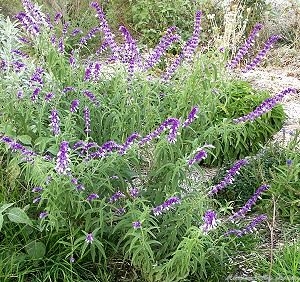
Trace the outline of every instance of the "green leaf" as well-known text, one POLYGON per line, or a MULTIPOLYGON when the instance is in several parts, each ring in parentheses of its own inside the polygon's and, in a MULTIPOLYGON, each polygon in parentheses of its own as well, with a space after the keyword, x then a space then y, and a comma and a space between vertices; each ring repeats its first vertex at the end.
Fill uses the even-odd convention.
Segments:
POLYGON ((0 208, 0 213, 1 213, 13 205, 15 204, 13 203, 9 203, 7 204, 3 204, 0 208))
POLYGON ((0 231, 1 231, 3 224, 4 219, 2 214, 0 212, 0 231))
POLYGON ((31 145, 32 139, 30 136, 26 135, 20 135, 22 136, 17 136, 17 139, 23 143, 25 145, 31 145))
POLYGON ((23 210, 19 208, 12 208, 6 213, 8 217, 11 222, 20 223, 29 224, 27 225, 32 225, 32 222, 27 215, 24 210, 23 210))
POLYGON ((25 248, 27 253, 31 259, 42 259, 44 256, 46 252, 46 245, 45 247, 44 243, 37 241, 31 241, 25 248))

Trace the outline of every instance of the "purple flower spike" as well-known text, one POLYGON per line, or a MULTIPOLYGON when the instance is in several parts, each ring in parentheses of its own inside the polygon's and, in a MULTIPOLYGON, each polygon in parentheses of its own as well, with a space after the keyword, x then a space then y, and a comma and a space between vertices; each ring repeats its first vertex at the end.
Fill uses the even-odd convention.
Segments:
POLYGON ((200 162, 202 160, 207 158, 207 153, 206 151, 201 149, 200 151, 199 148, 193 158, 191 158, 188 162, 189 167, 190 167, 194 164, 200 162))
POLYGON ((34 90, 32 95, 31 96, 31 100, 33 103, 37 101, 38 97, 39 92, 40 94, 41 89, 38 87, 36 87, 35 90, 34 90))
POLYGON ((24 94, 22 90, 18 90, 17 94, 17 98, 20 99, 22 99, 24 96, 24 94))
POLYGON ((101 30, 99 27, 95 27, 91 29, 86 36, 82 37, 79 42, 80 46, 86 45, 88 40, 89 40, 95 37, 95 34, 101 30))
POLYGON ((47 211, 43 211, 45 212, 41 212, 39 215, 39 218, 42 219, 46 218, 49 214, 48 213, 47 211))
POLYGON ((77 100, 73 100, 71 103, 70 110, 71 113, 74 113, 78 110, 79 106, 79 100, 75 99, 77 100))
POLYGON ((122 144, 120 151, 119 149, 119 154, 122 155, 124 155, 129 148, 130 150, 130 148, 133 144, 135 140, 140 138, 140 135, 137 133, 133 133, 133 134, 129 136, 123 145, 122 144))
POLYGON ((273 35, 265 42, 264 47, 250 63, 246 65, 246 67, 241 71, 245 73, 253 69, 260 63, 267 53, 272 47, 274 43, 280 39, 281 37, 277 35, 273 35))
POLYGON ((70 26, 70 22, 66 22, 63 26, 62 33, 64 35, 66 35, 69 27, 70 26))
POLYGON ((232 69, 235 68, 240 61, 246 54, 250 48, 252 48, 254 44, 255 38, 258 34, 258 32, 262 29, 263 25, 259 23, 257 23, 252 30, 249 36, 243 46, 240 48, 235 56, 228 65, 228 67, 232 69))
POLYGON ((41 187, 34 187, 32 190, 33 193, 39 193, 43 191, 43 188, 41 187))
POLYGON ((125 26, 120 26, 120 28, 119 29, 123 36, 125 40, 125 43, 123 44, 123 48, 121 48, 120 53, 121 57, 121 61, 125 63, 130 63, 131 60, 133 65, 135 64, 135 62, 139 62, 140 58, 139 55, 139 51, 136 42, 129 32, 126 28, 125 26))
POLYGON ((100 31, 101 29, 104 35, 104 39, 110 47, 112 51, 113 55, 113 57, 118 58, 119 58, 119 49, 114 39, 115 36, 111 31, 109 27, 103 11, 99 4, 97 2, 93 2, 89 5, 92 7, 97 11, 97 16, 99 20, 100 24, 100 31))
POLYGON ((72 30, 74 31, 71 32, 71 36, 73 36, 73 37, 80 33, 83 33, 81 29, 80 28, 76 28, 72 30))
POLYGON ((267 216, 263 214, 256 217, 244 228, 240 230, 234 229, 228 231, 223 235, 226 236, 231 235, 235 235, 238 237, 240 237, 250 233, 252 233, 256 230, 256 226, 260 224, 261 222, 266 220, 267 218, 267 216))
POLYGON ((42 77, 44 73, 44 70, 42 68, 38 67, 37 67, 31 77, 30 80, 31 85, 35 84, 38 85, 43 85, 43 81, 42 77))
POLYGON ((207 152, 203 149, 206 148, 216 148, 212 145, 208 144, 209 145, 205 145, 201 147, 200 147, 193 152, 194 156, 188 160, 188 164, 190 168, 193 164, 194 164, 199 162, 204 159, 207 158, 207 152))
POLYGON ((204 224, 200 227, 202 231, 206 234, 211 230, 215 228, 216 228, 217 224, 217 215, 215 211, 211 210, 207 210, 203 218, 204 224))
POLYGON ((144 64, 144 70, 148 70, 154 66, 158 63, 160 59, 170 47, 172 44, 180 39, 180 36, 173 32, 176 32, 176 27, 171 27, 167 29, 166 33, 161 39, 158 45, 154 48, 152 52, 146 60, 144 64))
POLYGON ((118 191, 110 197, 109 202, 109 203, 113 203, 117 201, 122 198, 125 198, 125 194, 120 191, 118 191))
POLYGON ((99 195, 95 193, 93 193, 89 195, 86 200, 90 202, 94 200, 99 198, 99 195))
POLYGON ((83 92, 84 96, 85 96, 92 102, 97 106, 99 106, 99 104, 100 104, 95 95, 91 92, 87 90, 84 90, 83 92))
POLYGON ((92 233, 88 233, 86 236, 85 242, 88 244, 90 243, 91 245, 92 243, 94 239, 94 238, 92 233))
POLYGON ((197 117, 197 113, 199 112, 199 108, 196 106, 194 107, 193 107, 187 118, 184 122, 182 126, 182 127, 186 127, 190 125, 197 117))
POLYGON ((252 207, 260 197, 263 192, 269 189, 269 187, 271 186, 263 184, 265 185, 260 186, 253 195, 240 210, 239 210, 230 217, 229 220, 234 221, 244 217, 247 212, 251 210, 252 207))
POLYGON ((129 195, 133 198, 137 198, 140 192, 138 188, 133 187, 129 189, 129 195))
POLYGON ((56 24, 58 24, 59 20, 63 17, 61 12, 60 12, 56 13, 56 14, 54 18, 55 25, 56 24))
POLYGON ((253 111, 246 115, 233 120, 234 123, 239 123, 249 121, 254 121, 255 119, 268 112, 280 102, 282 101, 285 96, 291 93, 292 94, 296 94, 297 92, 298 91, 294 88, 288 88, 284 90, 275 95, 275 96, 268 98, 261 103, 258 107, 256 107, 253 111))
POLYGON ((155 138, 157 138, 164 130, 169 129, 170 129, 170 131, 168 137, 168 141, 171 143, 175 143, 177 138, 179 126, 180 126, 180 122, 178 119, 174 118, 169 118, 163 122, 159 127, 149 134, 141 139, 139 142, 139 145, 143 145, 147 143, 148 143, 155 138))
POLYGON ((162 77, 163 81, 168 81, 173 75, 183 60, 183 59, 188 58, 186 59, 191 60, 192 56, 194 53, 199 43, 200 32, 201 28, 200 28, 202 12, 201 11, 197 11, 195 15, 194 29, 193 34, 187 41, 184 46, 181 53, 180 54, 173 62, 170 66, 168 66, 165 72, 162 77))
POLYGON ((55 96, 54 93, 50 92, 45 95, 45 100, 46 102, 50 102, 55 96))
POLYGON ((162 204, 152 209, 154 215, 157 216, 162 214, 162 213, 167 211, 175 205, 178 204, 182 203, 181 202, 180 198, 176 197, 172 197, 167 200, 162 204))
POLYGON ((74 49, 73 51, 72 49, 71 54, 69 58, 69 63, 71 67, 75 67, 76 63, 76 62, 74 54, 74 49))
POLYGON ((40 202, 41 200, 41 196, 34 198, 33 201, 34 204, 40 202))
POLYGON ((87 133, 89 133, 91 131, 90 126, 90 112, 88 107, 85 107, 84 110, 84 115, 85 127, 84 131, 87 133))
POLYGON ((62 36, 58 41, 58 51, 63 54, 65 50, 64 39, 62 36))
POLYGON ((76 89, 75 88, 71 86, 68 86, 63 89, 63 93, 66 93, 71 91, 75 91, 76 89))
POLYGON ((132 222, 132 226, 134 229, 138 229, 142 227, 141 222, 139 221, 134 221, 136 222, 132 222))
POLYGON ((242 159, 235 162, 235 163, 228 171, 226 175, 220 183, 212 187, 211 191, 207 194, 210 196, 211 196, 217 193, 222 190, 227 186, 233 183, 235 175, 239 174, 239 172, 241 168, 249 163, 246 159, 242 159))
POLYGON ((57 155, 57 160, 55 170, 56 170, 58 174, 66 175, 68 174, 70 170, 69 165, 70 161, 68 151, 69 153, 69 143, 66 141, 62 141, 60 145, 60 149, 57 155))
POLYGON ((36 153, 30 150, 29 150, 21 144, 18 143, 9 137, 5 136, 3 136, 0 138, 0 142, 3 142, 7 144, 13 152, 19 152, 24 156, 26 161, 32 161, 34 156, 36 156, 36 153))
POLYGON ((50 119, 51 122, 50 123, 54 136, 58 136, 60 133, 60 121, 57 110, 53 109, 51 112, 50 119))

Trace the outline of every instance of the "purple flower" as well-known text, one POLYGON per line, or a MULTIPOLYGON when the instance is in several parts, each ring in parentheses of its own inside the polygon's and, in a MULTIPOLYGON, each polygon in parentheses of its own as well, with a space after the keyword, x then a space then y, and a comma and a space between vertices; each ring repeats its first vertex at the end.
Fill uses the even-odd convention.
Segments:
POLYGON ((80 28, 76 28, 72 30, 74 31, 71 32, 71 36, 75 36, 80 33, 83 33, 81 29, 80 28))
POLYGON ((195 15, 194 29, 193 34, 187 41, 184 46, 181 53, 179 55, 171 64, 172 65, 168 66, 165 72, 162 76, 162 79, 166 81, 170 79, 177 69, 183 60, 183 59, 188 58, 186 59, 191 60, 192 56, 194 53, 199 43, 200 30, 200 26, 202 13, 201 11, 197 11, 195 15))
POLYGON ((91 131, 90 126, 90 112, 88 107, 85 107, 83 113, 84 111, 84 115, 85 127, 84 131, 87 133, 91 131))
POLYGON ((206 151, 202 149, 204 147, 200 147, 202 148, 197 149, 195 154, 193 158, 189 159, 188 162, 189 167, 190 167, 194 164, 200 162, 202 160, 207 158, 207 153, 206 151))
POLYGON ((194 107, 193 107, 187 118, 182 125, 182 127, 186 127, 190 125, 197 117, 197 113, 199 112, 199 108, 196 106, 194 107))
POLYGON ((25 44, 29 44, 31 42, 25 37, 18 37, 18 40, 23 43, 25 44))
POLYGON ((75 67, 76 62, 74 54, 74 49, 73 51, 72 49, 71 54, 69 58, 69 63, 71 67, 75 67))
POLYGON ((67 34, 68 27, 70 26, 70 22, 65 22, 67 23, 64 23, 62 31, 62 34, 65 35, 67 34))
POLYGON ((235 175, 238 174, 239 174, 240 169, 244 166, 249 163, 246 159, 243 159, 236 161, 234 165, 228 170, 226 175, 220 183, 212 187, 211 191, 207 194, 210 196, 211 196, 217 193, 222 190, 227 186, 233 183, 235 175))
POLYGON ((63 91, 65 93, 72 91, 75 91, 75 88, 71 86, 68 86, 64 88, 63 91))
POLYGON ((88 244, 93 242, 94 238, 92 233, 88 233, 86 236, 85 242, 88 244))
POLYGON ((40 219, 44 219, 45 218, 49 215, 47 211, 44 211, 40 213, 39 216, 40 219))
POLYGON ((140 192, 138 188, 134 187, 133 187, 129 189, 129 195, 133 198, 137 198, 140 192))
POLYGON ((119 151, 120 156, 121 155, 124 155, 126 152, 133 144, 136 139, 140 138, 140 135, 138 133, 134 133, 130 135, 125 142, 121 147, 119 151))
POLYGON ((118 191, 112 195, 109 200, 109 203, 113 203, 119 200, 120 199, 125 197, 125 194, 120 191, 118 191))
POLYGON ((34 204, 40 202, 41 198, 41 196, 37 196, 39 197, 34 198, 33 201, 34 204))
POLYGON ((115 36, 111 31, 109 27, 103 11, 102 9, 97 2, 93 2, 89 5, 94 8, 95 8, 97 12, 97 16, 99 20, 100 24, 100 30, 102 30, 104 35, 104 39, 110 47, 115 58, 119 58, 119 49, 114 39, 115 36))
POLYGON ((290 159, 289 158, 286 162, 286 163, 289 168, 292 164, 292 160, 290 159))
POLYGON ((24 58, 28 58, 29 56, 25 53, 18 49, 14 49, 10 52, 24 58))
POLYGON ((17 98, 20 99, 22 99, 24 96, 24 94, 22 90, 18 90, 17 94, 17 98))
POLYGON ((45 100, 46 102, 50 102, 55 96, 54 93, 50 92, 45 95, 45 100))
POLYGON ((25 158, 26 161, 32 161, 33 157, 36 156, 36 153, 28 149, 21 144, 18 143, 11 138, 6 136, 2 136, 0 139, 0 141, 5 143, 9 146, 11 150, 15 152, 17 151, 21 153, 25 158))
POLYGON ((228 63, 228 67, 232 69, 235 68, 240 61, 245 55, 252 46, 253 46, 255 38, 258 34, 258 32, 262 29, 263 25, 259 23, 257 23, 252 30, 249 36, 244 44, 238 51, 234 58, 232 59, 230 63, 228 63))
POLYGON ((64 53, 65 50, 64 39, 62 36, 58 41, 58 49, 59 53, 64 53))
POLYGON ((216 228, 217 222, 217 215, 215 211, 211 210, 207 210, 205 213, 203 218, 204 224, 200 227, 202 231, 206 234, 207 233, 211 230, 215 228, 216 228))
POLYGON ((43 191, 43 188, 41 187, 34 187, 32 190, 33 193, 38 193, 43 191))
POLYGON ((44 73, 44 70, 42 68, 38 67, 35 70, 35 71, 32 75, 30 79, 30 83, 33 84, 43 85, 43 81, 42 77, 44 73))
POLYGON ((38 95, 41 90, 39 87, 36 87, 35 90, 34 89, 32 96, 31 94, 31 99, 33 103, 37 101, 38 97, 38 95))
POLYGON ((70 162, 68 153, 69 151, 69 143, 66 141, 62 141, 60 145, 60 149, 57 155, 56 165, 55 170, 56 170, 58 174, 62 174, 64 175, 68 174, 70 170, 69 165, 70 162))
POLYGON ((79 107, 79 100, 76 99, 71 102, 70 111, 71 112, 73 113, 77 111, 79 107))
POLYGON ((246 226, 246 227, 240 230, 234 229, 228 231, 223 235, 226 236, 231 235, 235 235, 238 237, 244 236, 245 235, 249 233, 253 233, 256 228, 256 226, 260 224, 261 222, 266 220, 267 218, 267 216, 265 215, 260 215, 256 217, 246 226))
POLYGON ((101 64, 98 62, 93 62, 95 63, 91 63, 86 67, 85 72, 84 80, 88 81, 92 80, 94 81, 98 81, 99 79, 100 72, 101 68, 101 64))
POLYGON ((92 102, 97 106, 99 106, 99 104, 100 104, 95 95, 91 92, 87 90, 84 90, 83 92, 84 96, 85 96, 92 102))
POLYGON ((169 118, 163 122, 159 127, 149 134, 141 139, 138 144, 141 145, 148 143, 155 138, 157 138, 164 130, 169 129, 170 129, 168 137, 168 141, 171 143, 175 143, 177 138, 179 126, 180 126, 180 122, 178 119, 174 118, 169 118))
POLYGON ((206 148, 215 148, 214 146, 210 144, 207 144, 203 146, 196 149, 193 153, 194 156, 188 160, 188 164, 190 168, 193 164, 194 164, 201 161, 202 160, 206 158, 207 158, 207 152, 203 149, 206 148))
POLYGON ((99 198, 99 195, 95 193, 93 193, 89 195, 86 200, 90 202, 94 200, 99 198))
POLYGON ((91 29, 86 36, 82 37, 79 42, 80 46, 88 44, 87 43, 87 41, 96 36, 94 35, 101 30, 99 27, 95 27, 91 29))
POLYGON ((281 38, 281 37, 277 35, 273 35, 265 42, 264 47, 250 63, 246 65, 242 72, 247 72, 255 68, 262 60, 265 56, 268 51, 272 48, 273 44, 281 38))
POLYGON ((167 200, 162 204, 152 209, 154 215, 157 216, 162 214, 162 213, 167 211, 176 204, 180 204, 181 202, 181 201, 178 197, 174 196, 176 197, 172 197, 167 200))
POLYGON ((26 31, 32 35, 36 35, 40 32, 40 28, 33 18, 30 16, 25 12, 20 12, 15 16, 18 20, 23 26, 26 31))
POLYGON ((54 21, 57 25, 58 23, 58 22, 62 17, 63 16, 61 12, 57 12, 54 18, 54 21))
POLYGON ((253 121, 257 118, 266 113, 269 111, 280 102, 281 102, 284 97, 288 94, 290 93, 295 94, 297 93, 297 90, 293 88, 288 88, 284 90, 275 95, 275 96, 268 98, 262 102, 259 106, 254 109, 253 111, 246 115, 233 120, 234 123, 239 123, 249 121, 253 121))
POLYGON ((180 39, 180 36, 173 32, 176 32, 176 28, 177 27, 173 26, 169 28, 168 28, 165 35, 161 38, 159 43, 153 50, 144 63, 144 70, 148 70, 154 66, 158 63, 160 59, 169 48, 172 44, 180 39))
POLYGON ((141 222, 139 221, 134 221, 136 222, 132 222, 132 226, 134 229, 138 229, 142 227, 141 222))
POLYGON ((96 55, 100 55, 105 51, 106 51, 109 46, 109 44, 105 39, 104 41, 98 49, 97 48, 96 55))
POLYGON ((253 195, 246 203, 243 207, 233 214, 229 219, 229 220, 234 221, 239 219, 245 216, 246 213, 251 210, 252 207, 260 197, 262 193, 268 189, 269 189, 270 186, 265 184, 261 186, 260 186, 253 195))
POLYGON ((56 109, 52 109, 51 114, 49 117, 50 117, 50 123, 54 136, 58 136, 59 135, 61 131, 60 130, 60 121, 57 110, 56 109))

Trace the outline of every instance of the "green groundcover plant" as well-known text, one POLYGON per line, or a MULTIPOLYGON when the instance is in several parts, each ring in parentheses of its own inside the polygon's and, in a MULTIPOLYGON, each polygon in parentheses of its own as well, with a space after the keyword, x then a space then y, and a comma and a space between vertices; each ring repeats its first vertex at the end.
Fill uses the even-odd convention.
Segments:
MULTIPOLYGON (((280 128, 284 118, 282 108, 277 105, 285 95, 295 93, 295 89, 287 88, 271 99, 265 92, 255 91, 246 83, 227 79, 226 55, 218 51, 202 54, 193 64, 192 59, 199 42, 201 11, 196 12, 193 34, 184 45, 180 53, 160 75, 155 67, 165 52, 178 38, 175 27, 169 28, 155 49, 144 59, 136 42, 124 26, 119 27, 125 42, 117 43, 98 2, 90 3, 100 23, 87 34, 82 36, 79 29, 69 30, 69 25, 58 12, 52 19, 41 11, 40 7, 27 0, 22 0, 24 11, 16 15, 17 22, 1 19, 1 112, 0 121, 2 162, 0 221, 1 232, 0 277, 5 280, 34 281, 115 281, 119 278, 117 262, 130 263, 131 271, 146 281, 179 281, 189 279, 218 281, 228 273, 231 265, 226 262, 229 256, 257 226, 268 218, 260 214, 247 224, 242 220, 258 199, 270 186, 261 182, 247 203, 229 217, 224 215, 228 212, 225 208, 216 211, 218 204, 213 197, 232 182, 239 170, 249 162, 243 157, 258 150, 260 142, 266 142, 273 132, 280 128), (193 193, 187 193, 180 187, 188 172, 200 163, 219 164, 232 159, 239 159, 219 184, 213 187, 205 187, 201 182, 193 193), (101 32, 103 43, 94 55, 82 57, 82 51, 88 48, 88 41, 101 32), (73 49, 68 41, 79 35, 77 47, 73 49)), ((264 55, 260 52, 248 68, 253 68, 264 55)), ((268 42, 263 53, 270 47, 268 42)), ((233 68, 231 61, 227 68, 233 68)))

